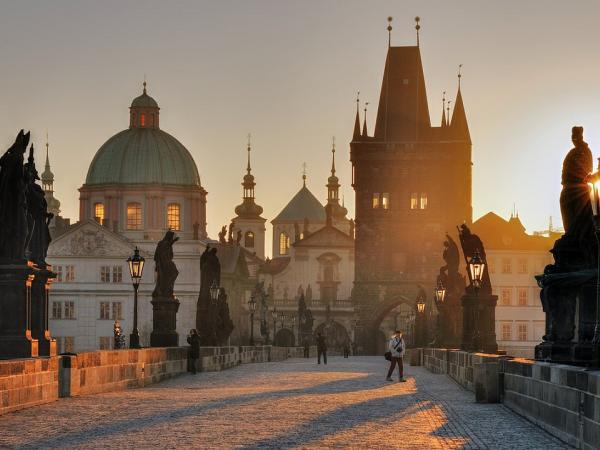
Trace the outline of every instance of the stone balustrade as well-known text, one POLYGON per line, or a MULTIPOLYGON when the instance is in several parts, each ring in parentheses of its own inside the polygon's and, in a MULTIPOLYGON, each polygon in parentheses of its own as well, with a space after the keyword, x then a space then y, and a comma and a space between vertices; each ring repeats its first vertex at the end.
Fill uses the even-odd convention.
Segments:
POLYGON ((424 348, 411 350, 408 360, 417 365, 422 364, 433 373, 444 374, 451 377, 464 387, 475 393, 476 402, 500 402, 510 409, 527 418, 558 438, 575 447, 590 450, 600 448, 600 370, 588 370, 584 368, 511 357, 467 352, 451 349, 424 348))

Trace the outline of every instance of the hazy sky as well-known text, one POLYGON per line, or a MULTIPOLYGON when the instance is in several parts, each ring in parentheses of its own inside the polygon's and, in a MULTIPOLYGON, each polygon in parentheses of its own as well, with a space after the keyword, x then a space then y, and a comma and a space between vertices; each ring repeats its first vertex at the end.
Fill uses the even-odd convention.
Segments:
POLYGON ((208 190, 208 227, 211 237, 234 216, 233 208, 241 202, 241 180, 245 166, 247 132, 253 135, 253 169, 257 183, 257 202, 265 208, 264 217, 271 221, 301 186, 302 162, 307 162, 309 189, 324 202, 330 161, 331 136, 337 136, 338 174, 347 206, 353 216, 353 192, 350 185, 349 143, 353 125, 356 91, 361 90, 361 99, 370 102, 369 125, 372 130, 387 47, 386 16, 394 16, 392 45, 415 45, 413 16, 421 16, 421 45, 432 123, 440 122, 442 90, 455 96, 457 64, 463 63, 463 94, 473 142, 473 197, 475 218, 491 210, 507 218, 514 202, 528 231, 546 228, 550 214, 559 225, 560 164, 570 145, 570 126, 584 125, 586 138, 596 156, 600 148, 600 26, 600 1, 368 1, 364 0, 272 1, 0 1, 0 148, 7 148, 20 128, 31 129, 36 146, 42 150, 48 128, 56 192, 65 216, 78 219, 78 192, 94 154, 109 137, 128 126, 128 105, 140 92, 145 73, 150 91, 161 107, 161 128, 177 137, 191 152, 198 166, 203 186, 208 190))

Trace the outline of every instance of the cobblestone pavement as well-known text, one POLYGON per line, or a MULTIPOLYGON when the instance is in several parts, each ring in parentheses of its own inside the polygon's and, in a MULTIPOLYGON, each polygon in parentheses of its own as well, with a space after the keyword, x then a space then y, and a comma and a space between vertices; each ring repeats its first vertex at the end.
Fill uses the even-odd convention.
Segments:
POLYGON ((383 382, 386 363, 381 357, 358 357, 347 359, 334 356, 326 367, 313 361, 296 359, 278 363, 244 365, 224 372, 182 376, 150 387, 77 398, 62 399, 55 403, 0 416, 0 448, 162 448, 322 448, 475 449, 553 449, 570 448, 499 404, 475 404, 473 395, 445 376, 432 374, 419 367, 407 367, 408 383, 383 382))

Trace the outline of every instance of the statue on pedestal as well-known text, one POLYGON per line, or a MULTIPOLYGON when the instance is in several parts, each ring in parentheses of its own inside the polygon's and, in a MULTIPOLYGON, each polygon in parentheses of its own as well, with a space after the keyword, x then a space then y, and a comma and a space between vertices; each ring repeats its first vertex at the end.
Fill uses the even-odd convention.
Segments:
POLYGON ((174 232, 169 230, 158 244, 154 255, 155 269, 157 275, 155 288, 152 294, 153 297, 173 297, 174 285, 179 273, 173 259, 173 244, 180 239, 175 236, 174 232))

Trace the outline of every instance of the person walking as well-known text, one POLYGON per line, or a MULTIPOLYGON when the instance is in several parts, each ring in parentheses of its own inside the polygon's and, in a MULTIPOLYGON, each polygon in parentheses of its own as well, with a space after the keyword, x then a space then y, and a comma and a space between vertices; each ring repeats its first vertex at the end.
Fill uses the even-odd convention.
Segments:
POLYGON ((187 337, 187 341, 190 346, 188 353, 188 370, 193 374, 197 374, 197 365, 199 357, 200 349, 200 339, 196 329, 191 329, 187 337))
POLYGON ((307 339, 304 340, 303 349, 303 354, 304 358, 309 358, 310 354, 310 347, 307 339))
POLYGON ((403 358, 405 350, 405 343, 402 336, 402 332, 400 330, 396 330, 395 333, 389 341, 388 350, 391 354, 390 365, 386 379, 386 381, 394 381, 391 377, 396 366, 398 364, 399 378, 399 382, 405 382, 403 370, 403 358))
POLYGON ((322 363, 321 362, 321 356, 323 356, 323 361, 326 366, 327 362, 327 346, 325 338, 321 333, 317 333, 317 339, 316 337, 317 344, 318 364, 322 363))

